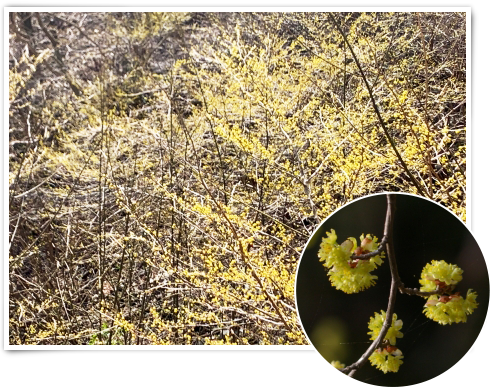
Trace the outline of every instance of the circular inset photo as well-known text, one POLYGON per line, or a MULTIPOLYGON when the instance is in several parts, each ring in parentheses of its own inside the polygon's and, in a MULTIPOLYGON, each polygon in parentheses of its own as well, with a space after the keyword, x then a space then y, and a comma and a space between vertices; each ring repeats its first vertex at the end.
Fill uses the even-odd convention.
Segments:
POLYGON ((486 264, 479 246, 464 223, 441 205, 421 197, 399 193, 374 195, 359 199, 341 208, 325 220, 312 235, 302 254, 296 277, 296 304, 303 330, 315 348, 335 369, 360 381, 379 386, 408 386, 429 380, 448 370, 464 356, 477 339, 486 317, 489 298, 489 281, 486 264))

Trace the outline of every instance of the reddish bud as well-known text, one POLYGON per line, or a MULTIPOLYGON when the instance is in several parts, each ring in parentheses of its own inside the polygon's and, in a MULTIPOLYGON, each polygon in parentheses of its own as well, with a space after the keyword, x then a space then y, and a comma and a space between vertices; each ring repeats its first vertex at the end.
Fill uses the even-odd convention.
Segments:
POLYGON ((446 303, 450 301, 451 300, 450 296, 444 295, 443 295, 439 298, 439 302, 446 303))
POLYGON ((441 281, 437 279, 435 279, 434 282, 439 289, 444 289, 448 286, 447 285, 446 283, 441 281))
POLYGON ((355 259, 357 260, 353 260, 348 262, 350 267, 351 268, 355 268, 357 265, 359 260, 355 259))
POLYGON ((391 353, 397 350, 398 348, 395 346, 390 345, 386 347, 387 352, 391 353))
POLYGON ((356 248, 354 252, 355 255, 358 256, 365 254, 370 253, 369 251, 364 249, 360 246, 356 248))
POLYGON ((458 300, 460 298, 460 294, 459 292, 455 292, 455 293, 449 296, 450 300, 458 300))

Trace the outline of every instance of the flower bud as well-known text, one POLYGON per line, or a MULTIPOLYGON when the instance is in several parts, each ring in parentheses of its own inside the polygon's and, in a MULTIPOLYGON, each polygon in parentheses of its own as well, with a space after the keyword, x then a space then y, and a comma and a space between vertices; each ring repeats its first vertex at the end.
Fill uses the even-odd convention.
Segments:
POLYGON ((352 251, 352 249, 354 246, 353 242, 349 239, 348 239, 344 241, 340 246, 344 252, 348 252, 347 253, 352 251))
POLYGON ((362 247, 365 248, 369 246, 372 242, 372 240, 370 238, 366 236, 362 241, 361 244, 362 247))

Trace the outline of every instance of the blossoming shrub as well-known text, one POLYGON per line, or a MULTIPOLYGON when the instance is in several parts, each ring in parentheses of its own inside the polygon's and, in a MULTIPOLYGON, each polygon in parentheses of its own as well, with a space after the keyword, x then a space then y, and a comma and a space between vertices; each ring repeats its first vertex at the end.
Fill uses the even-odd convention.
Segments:
MULTIPOLYGON (((18 344, 306 344, 295 310, 294 277, 301 251, 316 224, 346 202, 366 194, 390 190, 418 192, 385 137, 355 63, 342 38, 324 13, 33 13, 9 14, 9 343, 18 344)), ((403 159, 428 197, 437 200, 465 220, 466 124, 465 17, 463 13, 352 13, 336 14, 371 81, 382 116, 403 159)), ((334 284, 348 292, 359 291, 373 285, 382 256, 366 261, 348 261, 346 255, 358 248, 341 243, 340 255, 347 259, 328 268, 334 284)), ((360 250, 370 250, 376 241, 372 236, 361 238, 360 250)))

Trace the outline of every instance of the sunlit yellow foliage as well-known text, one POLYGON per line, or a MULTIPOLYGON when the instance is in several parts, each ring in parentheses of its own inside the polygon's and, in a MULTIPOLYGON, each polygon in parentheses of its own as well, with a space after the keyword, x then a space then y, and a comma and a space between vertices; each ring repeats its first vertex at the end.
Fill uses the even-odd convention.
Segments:
POLYGON ((464 15, 445 13, 345 13, 336 15, 372 87, 377 106, 402 159, 398 157, 384 133, 351 52, 325 14, 297 13, 69 13, 40 14, 50 32, 57 33, 56 51, 64 53, 57 61, 53 44, 33 18, 32 38, 36 51, 25 51, 19 29, 11 27, 9 79, 10 125, 10 344, 194 344, 281 345, 306 343, 295 311, 294 282, 298 258, 314 227, 342 204, 364 195, 384 191, 422 192, 465 219, 466 169, 465 120, 464 15), (75 96, 67 82, 66 69, 76 78, 83 94, 75 96), (419 185, 411 182, 403 163, 419 185))

